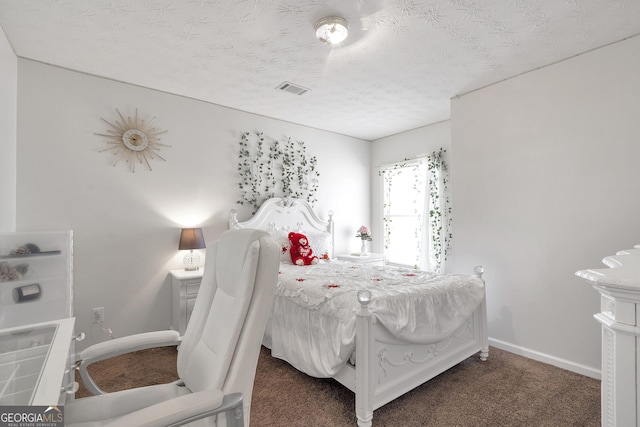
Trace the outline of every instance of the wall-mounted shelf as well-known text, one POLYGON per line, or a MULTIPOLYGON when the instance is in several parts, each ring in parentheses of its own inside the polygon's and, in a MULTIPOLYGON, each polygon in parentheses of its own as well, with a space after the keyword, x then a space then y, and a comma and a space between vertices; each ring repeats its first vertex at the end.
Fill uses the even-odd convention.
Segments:
POLYGON ((72 230, 59 231, 0 233, 0 284, 0 329, 66 318, 73 316, 72 261, 72 230), (29 254, 11 253, 16 249, 29 244, 37 246, 38 252, 29 254), (15 295, 23 291, 28 292, 34 289, 35 285, 40 288, 37 295, 30 294, 28 298, 19 298, 15 295))
POLYGON ((43 256, 58 255, 62 253, 62 251, 58 250, 52 250, 54 251, 49 251, 41 252, 30 254, 16 254, 0 255, 0 259, 21 259, 35 257, 43 256))

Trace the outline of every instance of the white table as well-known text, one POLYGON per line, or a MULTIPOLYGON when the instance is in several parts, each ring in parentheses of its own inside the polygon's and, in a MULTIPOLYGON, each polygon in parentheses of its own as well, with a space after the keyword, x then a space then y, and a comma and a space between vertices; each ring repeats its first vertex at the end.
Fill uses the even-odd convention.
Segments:
POLYGON ((383 254, 375 253, 369 253, 365 256, 363 256, 358 253, 351 253, 347 254, 340 254, 336 256, 339 260, 362 264, 367 264, 384 265, 385 262, 383 254))
POLYGON ((15 327, 0 330, 0 390, 0 405, 21 405, 40 406, 63 405, 68 394, 72 395, 75 391, 74 384, 69 382, 73 374, 72 363, 70 355, 75 319, 71 318, 15 327))

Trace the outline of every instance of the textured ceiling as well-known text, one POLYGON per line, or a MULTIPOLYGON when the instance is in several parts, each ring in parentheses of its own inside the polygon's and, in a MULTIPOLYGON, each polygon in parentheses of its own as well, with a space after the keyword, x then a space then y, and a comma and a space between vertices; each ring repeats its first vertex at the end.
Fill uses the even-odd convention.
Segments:
POLYGON ((78 71, 182 95, 249 112, 369 140, 448 119, 450 98, 504 79, 640 33, 640 0, 234 0, 0 0, 0 24, 17 55, 78 71), (336 14, 348 20, 351 34, 341 46, 332 48, 315 39, 313 24, 320 18, 336 14), (286 80, 310 90, 299 96, 275 89, 286 80))

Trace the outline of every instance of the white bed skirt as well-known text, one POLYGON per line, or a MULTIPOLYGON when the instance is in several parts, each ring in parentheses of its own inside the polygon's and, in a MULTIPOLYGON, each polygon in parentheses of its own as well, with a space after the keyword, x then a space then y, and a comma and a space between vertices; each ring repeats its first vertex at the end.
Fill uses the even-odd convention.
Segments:
POLYGON ((263 344, 271 349, 273 356, 283 359, 299 370, 315 377, 334 377, 350 359, 355 348, 356 322, 356 313, 358 309, 357 292, 362 289, 368 289, 372 294, 372 302, 369 308, 376 322, 387 330, 391 336, 410 344, 429 344, 437 342, 449 336, 464 323, 484 299, 484 282, 476 276, 452 275, 438 275, 412 270, 353 264, 338 260, 305 267, 282 264, 280 278, 276 291, 263 344))

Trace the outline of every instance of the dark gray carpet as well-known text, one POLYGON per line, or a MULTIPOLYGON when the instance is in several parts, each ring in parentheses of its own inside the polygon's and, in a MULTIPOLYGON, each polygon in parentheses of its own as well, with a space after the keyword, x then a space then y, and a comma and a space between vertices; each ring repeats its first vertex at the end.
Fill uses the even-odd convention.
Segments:
MULTIPOLYGON (((546 426, 550 427, 571 426, 600 426, 600 381, 493 348, 491 348, 489 359, 483 363, 476 357, 472 357, 412 391, 375 411, 373 420, 374 426, 475 426, 546 426)), ((271 357, 267 349, 262 348, 258 364, 250 418, 251 426, 288 426, 355 426, 354 394, 332 379, 315 379, 299 372, 283 361, 271 357)), ((176 349, 172 347, 137 352, 95 364, 90 371, 105 390, 112 391, 138 386, 168 382, 177 379, 175 365, 176 349)), ((76 397, 86 396, 86 391, 82 386, 76 397)))

